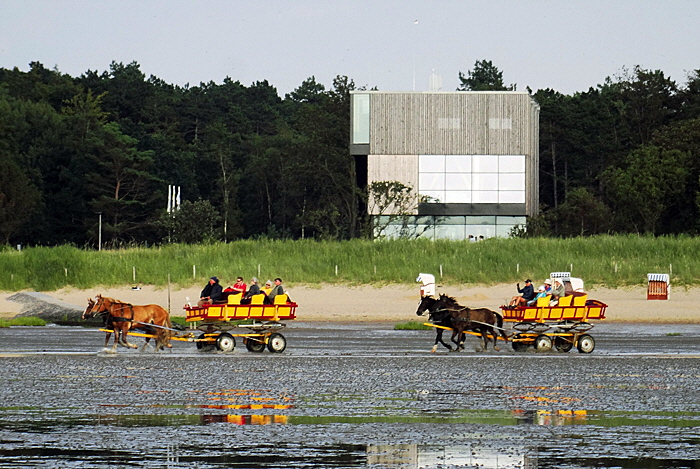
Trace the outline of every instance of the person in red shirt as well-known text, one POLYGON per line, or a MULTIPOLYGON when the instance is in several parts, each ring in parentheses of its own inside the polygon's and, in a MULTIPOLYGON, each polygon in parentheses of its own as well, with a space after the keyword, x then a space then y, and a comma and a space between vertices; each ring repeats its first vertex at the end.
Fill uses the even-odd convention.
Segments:
POLYGON ((239 276, 236 281, 232 288, 234 293, 240 293, 243 295, 245 295, 247 289, 247 285, 244 283, 243 278, 239 276))

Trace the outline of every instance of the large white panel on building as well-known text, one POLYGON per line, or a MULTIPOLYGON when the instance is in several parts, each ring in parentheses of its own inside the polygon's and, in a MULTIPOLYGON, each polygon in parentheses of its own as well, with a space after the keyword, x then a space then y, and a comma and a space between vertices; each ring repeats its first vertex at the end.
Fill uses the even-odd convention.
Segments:
POLYGON ((441 191, 445 189, 445 177, 444 173, 419 173, 419 192, 423 193, 425 191, 441 191))
POLYGON ((419 173, 428 172, 445 172, 445 155, 419 155, 419 173))
POLYGON ((444 193, 445 194, 444 201, 446 203, 472 203, 471 191, 449 191, 449 190, 444 193))
POLYGON ((445 176, 445 190, 470 190, 472 185, 471 184, 471 174, 465 173, 446 173, 445 176))
POLYGON ((479 190, 477 191, 472 191, 472 203, 498 203, 499 193, 498 191, 491 191, 479 190))
POLYGON ((525 191, 524 190, 520 191, 499 191, 498 200, 499 203, 516 203, 520 204, 525 203, 525 191))
POLYGON ((499 173, 525 173, 525 155, 499 155, 499 173))
POLYGON ((491 174, 472 174, 472 190, 478 191, 479 190, 487 190, 494 191, 498 190, 498 174, 493 173, 491 174))
POLYGON ((443 191, 420 190, 418 194, 423 195, 431 198, 430 203, 444 203, 445 201, 445 192, 443 191))
POLYGON ((506 174, 499 174, 499 178, 498 185, 500 190, 506 190, 525 191, 525 177, 524 173, 508 173, 506 174))
POLYGON ((476 155, 471 157, 472 161, 472 172, 477 173, 498 173, 498 156, 492 155, 476 155))
POLYGON ((471 156, 467 155, 446 155, 445 160, 445 168, 446 172, 451 173, 470 173, 472 165, 471 156))

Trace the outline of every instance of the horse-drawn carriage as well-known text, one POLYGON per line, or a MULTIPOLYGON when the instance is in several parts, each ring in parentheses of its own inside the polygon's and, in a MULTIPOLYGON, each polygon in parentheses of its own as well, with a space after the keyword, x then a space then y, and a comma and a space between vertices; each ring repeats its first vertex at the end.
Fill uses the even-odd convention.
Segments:
POLYGON ((259 353, 267 349, 273 353, 282 353, 286 348, 286 339, 279 331, 287 325, 280 321, 296 319, 297 304, 288 300, 288 294, 277 295, 272 304, 264 304, 265 295, 254 295, 249 304, 241 304, 241 294, 230 295, 226 303, 199 306, 185 305, 186 321, 192 325, 188 330, 182 331, 172 328, 167 311, 157 305, 134 305, 98 295, 95 299, 88 299, 88 305, 82 319, 102 315, 105 320, 105 328, 100 329, 106 333, 105 347, 107 347, 111 334, 115 334, 114 350, 119 342, 123 346, 137 348, 126 340, 127 334, 146 338, 145 348, 151 338, 156 339, 156 349, 170 347, 169 341, 194 342, 198 350, 213 347, 223 352, 230 352, 234 350, 237 337, 241 338, 248 351, 259 353), (195 331, 200 331, 198 337, 195 331))
POLYGON ((278 331, 286 326, 282 321, 295 319, 297 304, 288 301, 288 295, 284 294, 275 296, 272 304, 264 304, 265 294, 254 295, 249 304, 241 304, 241 294, 229 296, 227 303, 198 306, 185 306, 186 322, 192 322, 195 329, 203 332, 194 340, 198 349, 211 345, 224 352, 232 351, 235 346, 235 337, 241 337, 248 351, 259 353, 267 349, 273 353, 282 353, 286 347, 286 338, 278 331), (249 332, 235 332, 233 331, 247 328, 249 332))
POLYGON ((432 351, 435 351, 439 342, 451 350, 451 346, 442 341, 442 331, 452 330, 452 341, 460 348, 464 340, 463 334, 471 334, 482 338, 486 350, 489 339, 493 340, 495 350, 497 340, 510 341, 514 352, 524 351, 530 346, 534 346, 535 350, 543 352, 554 348, 561 352, 569 352, 574 346, 582 353, 591 353, 595 347, 595 341, 591 335, 587 333, 593 326, 590 320, 604 320, 607 304, 590 298, 583 290, 583 283, 581 279, 571 278, 568 272, 552 272, 550 276, 561 280, 565 286, 567 294, 554 304, 549 296, 540 297, 532 306, 501 306, 500 313, 483 308, 470 308, 459 305, 454 299, 445 295, 440 295, 438 299, 431 296, 423 296, 416 314, 421 315, 428 311, 432 322, 425 324, 436 328, 436 340, 432 351), (513 323, 512 331, 509 335, 502 323, 513 323))

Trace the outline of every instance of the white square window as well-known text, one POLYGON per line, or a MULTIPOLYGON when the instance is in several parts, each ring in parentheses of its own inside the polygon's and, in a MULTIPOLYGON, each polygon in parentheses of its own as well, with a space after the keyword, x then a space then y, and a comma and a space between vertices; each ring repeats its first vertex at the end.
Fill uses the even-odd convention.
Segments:
POLYGON ((443 203, 445 200, 445 192, 443 191, 436 191, 423 190, 419 191, 419 195, 430 197, 431 199, 429 203, 443 203))
POLYGON ((525 173, 525 155, 502 155, 498 157, 499 159, 499 173, 525 173))
POLYGON ((499 179, 498 186, 499 190, 521 191, 525 191, 525 175, 521 173, 522 174, 513 173, 515 174, 499 174, 499 179))
POLYGON ((445 188, 445 177, 444 173, 419 173, 419 186, 418 188, 419 192, 427 191, 444 190, 445 188))
POLYGON ((472 174, 472 190, 490 190, 494 191, 498 190, 498 174, 472 174))
POLYGON ((498 203, 525 203, 525 190, 521 191, 498 191, 498 203))
POLYGON ((477 173, 498 173, 498 156, 480 155, 482 156, 472 156, 472 172, 477 173))
POLYGON ((442 173, 445 171, 445 155, 419 155, 419 172, 421 173, 425 172, 442 173))
POLYGON ((499 193, 498 191, 487 191, 479 190, 477 191, 472 191, 472 203, 498 203, 499 193))
POLYGON ((458 173, 454 174, 447 173, 445 176, 445 190, 458 190, 462 191, 467 190, 471 190, 471 174, 465 173, 458 173))
POLYGON ((451 191, 447 190, 449 191, 445 191, 445 198, 444 203, 472 203, 471 191, 451 191))
POLYGON ((446 155, 445 160, 445 171, 448 173, 467 173, 471 172, 471 157, 466 155, 446 155))

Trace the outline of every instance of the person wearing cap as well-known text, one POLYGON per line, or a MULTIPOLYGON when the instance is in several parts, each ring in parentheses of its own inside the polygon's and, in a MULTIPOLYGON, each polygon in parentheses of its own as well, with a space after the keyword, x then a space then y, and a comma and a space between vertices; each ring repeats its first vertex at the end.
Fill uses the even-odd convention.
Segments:
POLYGON ((514 297, 510 300, 509 306, 518 306, 523 305, 534 298, 535 294, 531 279, 526 279, 524 287, 521 290, 519 282, 516 284, 518 292, 521 294, 514 297))
POLYGON ((564 297, 566 294, 565 288, 561 280, 557 278, 558 279, 554 279, 554 286, 551 291, 551 297, 549 305, 551 306, 555 306, 558 304, 559 298, 564 297))
POLYGON ((531 306, 535 304, 536 304, 537 300, 540 298, 547 296, 545 285, 541 285, 538 289, 538 292, 533 299, 527 302, 527 306, 531 306))
POLYGON ((256 277, 252 277, 250 283, 250 287, 245 294, 241 300, 241 304, 249 304, 253 296, 257 295, 262 293, 260 288, 258 285, 258 280, 256 277))
POLYGON ((211 304, 219 302, 223 299, 223 293, 221 285, 219 284, 219 280, 216 276, 212 276, 209 280, 208 284, 204 288, 200 294, 200 299, 198 302, 198 306, 202 306, 206 304, 211 304))
POLYGON ((276 278, 274 281, 275 285, 268 295, 268 297, 270 301, 270 303, 274 303, 274 300, 275 296, 284 294, 285 292, 283 287, 281 278, 276 278))

